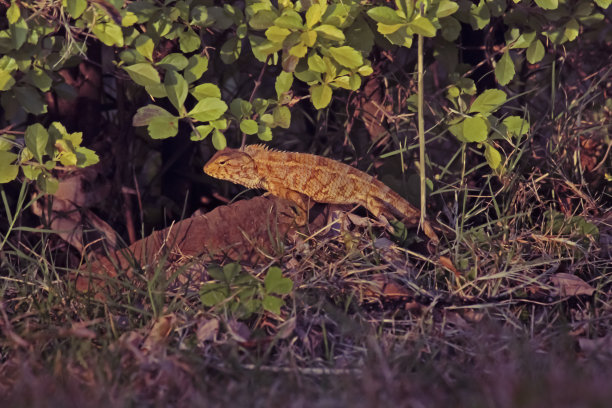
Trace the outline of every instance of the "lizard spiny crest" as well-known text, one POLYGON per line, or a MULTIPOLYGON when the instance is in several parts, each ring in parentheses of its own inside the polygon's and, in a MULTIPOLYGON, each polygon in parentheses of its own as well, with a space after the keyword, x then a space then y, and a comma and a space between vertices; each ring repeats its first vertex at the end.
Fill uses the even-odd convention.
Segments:
POLYGON ((229 181, 243 185, 250 188, 259 188, 262 180, 258 175, 256 163, 250 155, 241 151, 233 149, 226 149, 217 152, 203 168, 204 172, 210 176, 220 179, 229 181))

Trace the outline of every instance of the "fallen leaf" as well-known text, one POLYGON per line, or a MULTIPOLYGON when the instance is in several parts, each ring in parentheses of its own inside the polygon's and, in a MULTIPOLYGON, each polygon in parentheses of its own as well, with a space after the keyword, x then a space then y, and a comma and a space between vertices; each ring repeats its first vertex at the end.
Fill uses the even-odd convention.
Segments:
POLYGON ((161 316, 154 324, 149 334, 146 338, 141 349, 146 350, 152 350, 160 347, 165 344, 167 339, 169 335, 173 330, 177 319, 174 314, 168 314, 170 315, 161 316))
POLYGON ((595 289, 579 277, 566 273, 557 273, 550 278, 551 282, 557 290, 554 294, 562 297, 569 296, 576 296, 585 295, 589 296, 593 295, 595 289))
POLYGON ((294 331, 296 327, 296 319, 297 318, 293 317, 286 321, 281 324, 278 328, 277 334, 276 336, 281 339, 285 339, 289 337, 294 331))
POLYGON ((243 323, 236 320, 232 320, 227 323, 228 332, 233 339, 240 343, 244 343, 248 341, 250 337, 251 333, 249 328, 243 323))
POLYGON ((198 323, 198 327, 196 331, 196 336, 198 340, 198 345, 202 346, 205 341, 213 341, 216 339, 219 329, 219 321, 216 319, 209 319, 211 320, 206 320, 198 323))
POLYGON ((439 261, 440 265, 453 273, 456 277, 460 277, 462 276, 460 272, 456 269, 450 258, 444 256, 440 256, 439 261))

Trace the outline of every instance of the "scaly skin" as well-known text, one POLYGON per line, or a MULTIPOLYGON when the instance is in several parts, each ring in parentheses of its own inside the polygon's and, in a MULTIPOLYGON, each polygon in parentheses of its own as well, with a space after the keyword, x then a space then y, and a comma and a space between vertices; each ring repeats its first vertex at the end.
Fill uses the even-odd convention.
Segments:
MULTIPOLYGON (((355 168, 328 158, 309 154, 270 150, 262 145, 247 145, 244 150, 232 149, 225 149, 216 153, 204 167, 204 172, 210 176, 240 184, 250 188, 262 188, 274 195, 294 202, 300 210, 300 221, 305 221, 305 214, 312 205, 311 201, 335 204, 358 204, 364 206, 377 218, 384 214, 391 214, 399 218, 408 226, 417 226, 420 218, 420 211, 377 179, 355 168)), ((426 235, 437 243, 438 239, 429 222, 425 221, 423 228, 426 235)))

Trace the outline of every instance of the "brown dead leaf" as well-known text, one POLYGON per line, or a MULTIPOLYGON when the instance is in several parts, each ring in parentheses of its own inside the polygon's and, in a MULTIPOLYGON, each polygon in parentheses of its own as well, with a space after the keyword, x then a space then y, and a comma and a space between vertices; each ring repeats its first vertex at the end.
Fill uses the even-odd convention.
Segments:
POLYGON ((196 336, 198 341, 198 345, 202 346, 204 342, 209 341, 215 341, 217 337, 219 330, 219 321, 216 319, 211 319, 209 320, 204 320, 199 322, 196 331, 196 336))
POLYGON ((288 338, 294 331, 296 327, 296 319, 297 318, 293 317, 286 321, 281 324, 278 328, 277 334, 277 338, 284 339, 288 338))
POLYGON ((557 273, 550 278, 551 282, 556 289, 554 295, 563 297, 568 296, 576 296, 585 295, 590 296, 594 294, 595 289, 579 277, 566 273, 557 273))
POLYGON ((165 345, 168 337, 173 330, 174 330, 177 319, 173 313, 168 315, 162 316, 157 319, 148 335, 145 339, 142 346, 142 351, 150 351, 158 349, 165 345))
POLYGON ((378 139, 381 134, 385 132, 384 124, 387 116, 393 112, 385 105, 386 89, 384 82, 380 78, 373 76, 367 80, 354 109, 355 115, 359 117, 363 122, 371 137, 374 140, 378 139))
POLYGON ((236 320, 232 320, 227 323, 228 332, 234 340, 240 343, 246 343, 250 339, 251 333, 250 329, 243 323, 236 320))
POLYGON ((460 277, 462 276, 460 272, 456 269, 450 258, 443 256, 441 256, 438 260, 440 265, 453 273, 456 277, 460 277))
MULTIPOLYGON (((107 199, 110 191, 110 184, 99 175, 99 166, 95 165, 87 168, 76 170, 60 178, 58 190, 51 197, 46 195, 40 200, 35 201, 31 207, 33 214, 50 221, 50 227, 64 240, 80 252, 82 252, 87 244, 95 242, 100 238, 104 239, 106 248, 116 248, 117 235, 113 228, 94 213, 89 208, 107 199), (84 233, 92 228, 95 232, 84 233)), ((97 253, 105 249, 103 245, 96 244, 97 253)), ((89 252, 93 252, 90 247, 89 252)))
POLYGON ((401 286, 384 275, 380 274, 371 276, 370 283, 375 284, 376 288, 376 292, 368 290, 366 294, 369 296, 375 296, 387 298, 399 298, 412 296, 414 293, 410 291, 405 287, 401 286))

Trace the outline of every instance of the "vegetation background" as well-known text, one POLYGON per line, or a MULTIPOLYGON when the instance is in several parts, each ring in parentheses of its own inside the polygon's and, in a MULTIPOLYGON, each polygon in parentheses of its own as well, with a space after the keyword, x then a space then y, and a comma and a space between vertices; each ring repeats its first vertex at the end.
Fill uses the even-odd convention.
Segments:
POLYGON ((210 405, 295 406, 327 405, 606 406, 611 399, 611 204, 612 22, 609 0, 463 0, 329 1, 97 0, 0 1, 0 398, 5 406, 210 405), (341 232, 319 231, 292 240, 280 235, 263 263, 226 259, 220 266, 201 259, 140 265, 132 273, 116 276, 104 298, 75 290, 73 275, 88 257, 102 257, 196 212, 228 203, 242 188, 213 180, 201 173, 202 165, 217 149, 264 142, 278 148, 330 156, 373 174, 418 205, 422 185, 429 216, 442 226, 442 241, 435 249, 396 223, 395 235, 373 226, 359 210, 341 232), (184 281, 198 265, 206 281, 184 281), (419 154, 419 140, 425 144, 425 158, 419 154))

